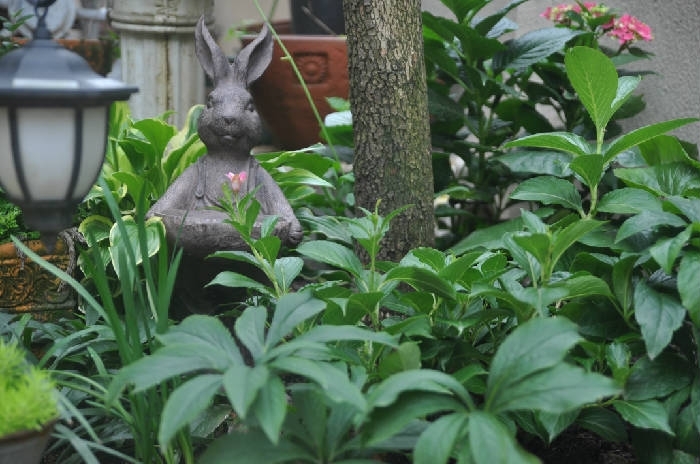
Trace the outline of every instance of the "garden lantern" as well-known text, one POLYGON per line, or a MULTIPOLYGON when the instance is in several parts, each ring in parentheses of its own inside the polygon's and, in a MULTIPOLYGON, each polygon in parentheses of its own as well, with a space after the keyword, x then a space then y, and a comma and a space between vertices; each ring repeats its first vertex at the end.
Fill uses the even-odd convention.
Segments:
POLYGON ((0 185, 9 199, 23 209, 25 226, 41 232, 46 242, 60 231, 71 225, 74 209, 89 191, 102 167, 106 146, 110 105, 115 101, 128 99, 137 89, 116 80, 103 77, 92 70, 84 59, 53 41, 45 21, 48 9, 56 0, 33 0, 38 21, 33 40, 24 46, 5 55, 0 61, 0 185))

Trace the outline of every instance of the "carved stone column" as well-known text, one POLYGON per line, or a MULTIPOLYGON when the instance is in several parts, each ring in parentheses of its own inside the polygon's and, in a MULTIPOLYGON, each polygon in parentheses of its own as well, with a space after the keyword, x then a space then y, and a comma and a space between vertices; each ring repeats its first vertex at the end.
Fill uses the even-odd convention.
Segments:
POLYGON ((130 99, 131 110, 134 118, 154 117, 168 110, 175 110, 174 123, 179 126, 184 122, 188 109, 193 105, 205 101, 205 78, 195 55, 194 42, 194 28, 201 14, 212 16, 213 0, 118 0, 114 2, 109 16, 112 27, 120 34, 122 79, 129 84, 139 86, 139 92, 130 99))

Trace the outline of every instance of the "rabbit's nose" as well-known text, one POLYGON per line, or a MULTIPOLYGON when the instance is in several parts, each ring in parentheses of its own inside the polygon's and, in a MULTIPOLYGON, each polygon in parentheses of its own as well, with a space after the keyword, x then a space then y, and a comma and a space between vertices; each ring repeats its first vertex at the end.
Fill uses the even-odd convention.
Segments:
POLYGON ((226 124, 231 124, 235 121, 235 117, 233 116, 224 116, 223 118, 226 124))

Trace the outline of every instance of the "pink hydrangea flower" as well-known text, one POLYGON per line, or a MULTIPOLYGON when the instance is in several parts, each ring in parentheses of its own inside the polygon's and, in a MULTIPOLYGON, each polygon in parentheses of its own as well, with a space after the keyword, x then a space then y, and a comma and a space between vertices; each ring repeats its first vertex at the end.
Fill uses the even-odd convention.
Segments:
POLYGON ((239 172, 241 173, 235 174, 233 172, 229 172, 225 175, 229 180, 231 184, 231 188, 234 193, 240 192, 243 183, 247 178, 247 173, 244 171, 239 172))
POLYGON ((651 41, 653 38, 652 32, 650 27, 635 17, 628 14, 624 14, 617 18, 614 19, 603 27, 607 30, 607 34, 617 39, 622 46, 637 40, 651 41))
POLYGON ((583 9, 580 4, 561 4, 557 6, 547 8, 540 16, 559 24, 567 25, 570 21, 566 14, 567 12, 572 11, 578 14, 586 15, 594 18, 599 17, 605 14, 609 11, 609 8, 603 5, 599 5, 594 2, 583 2, 583 9))

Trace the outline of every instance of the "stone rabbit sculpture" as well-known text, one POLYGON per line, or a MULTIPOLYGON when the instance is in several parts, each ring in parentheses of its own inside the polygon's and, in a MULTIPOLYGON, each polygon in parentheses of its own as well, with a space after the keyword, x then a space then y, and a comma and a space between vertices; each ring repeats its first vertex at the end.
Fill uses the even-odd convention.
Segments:
POLYGON ((302 229, 290 205, 277 184, 249 153, 262 134, 262 125, 247 87, 261 76, 271 61, 273 41, 269 30, 265 27, 253 42, 241 50, 232 64, 209 33, 203 16, 195 27, 195 51, 202 67, 213 83, 213 89, 208 96, 206 104, 198 120, 198 133, 208 152, 181 174, 149 211, 149 216, 159 216, 165 224, 168 241, 182 247, 184 255, 178 286, 188 286, 193 294, 219 272, 223 264, 203 259, 217 250, 239 250, 247 247, 235 229, 223 221, 228 218, 227 213, 214 209, 221 204, 222 186, 229 181, 226 176, 228 172, 237 173, 246 172, 247 176, 240 187, 240 193, 244 194, 258 188, 255 195, 261 206, 260 215, 277 215, 278 219, 275 233, 286 245, 297 245, 302 239, 302 229))

